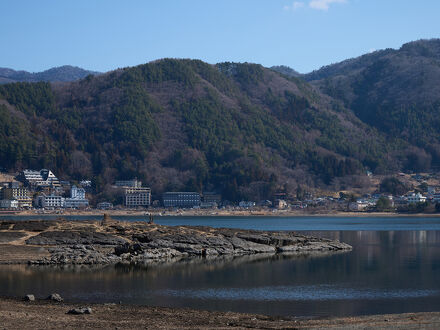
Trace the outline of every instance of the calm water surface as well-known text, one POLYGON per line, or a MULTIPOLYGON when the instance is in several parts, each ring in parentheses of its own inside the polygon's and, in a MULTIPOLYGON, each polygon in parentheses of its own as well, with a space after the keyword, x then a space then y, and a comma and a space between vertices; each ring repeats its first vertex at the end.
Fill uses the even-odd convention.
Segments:
MULTIPOLYGON (((278 256, 257 256, 206 260, 197 259, 186 262, 139 267, 115 266, 88 268, 61 268, 18 266, 0 266, 0 295, 17 296, 32 293, 43 297, 52 292, 58 292, 68 300, 86 302, 112 302, 233 311, 295 316, 339 316, 384 313, 396 313, 440 310, 440 218, 270 218, 198 217, 164 217, 155 219, 157 223, 169 225, 202 225, 269 230, 291 230, 338 239, 354 246, 352 252, 317 256, 307 255, 298 257, 278 256)), ((140 220, 135 217, 122 217, 121 220, 140 220)))

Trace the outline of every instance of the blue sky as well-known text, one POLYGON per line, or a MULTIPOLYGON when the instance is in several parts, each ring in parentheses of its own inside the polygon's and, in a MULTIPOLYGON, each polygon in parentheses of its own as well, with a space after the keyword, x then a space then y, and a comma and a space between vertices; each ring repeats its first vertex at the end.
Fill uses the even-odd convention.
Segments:
POLYGON ((436 0, 198 0, 30 0, 1 0, 0 5, 0 67, 7 67, 35 72, 66 64, 74 65, 97 71, 106 71, 122 67, 131 66, 166 57, 185 58, 196 58, 211 63, 226 61, 261 63, 266 66, 287 65, 301 72, 305 72, 377 49, 400 47, 402 43, 423 38, 440 38, 440 1, 436 0))

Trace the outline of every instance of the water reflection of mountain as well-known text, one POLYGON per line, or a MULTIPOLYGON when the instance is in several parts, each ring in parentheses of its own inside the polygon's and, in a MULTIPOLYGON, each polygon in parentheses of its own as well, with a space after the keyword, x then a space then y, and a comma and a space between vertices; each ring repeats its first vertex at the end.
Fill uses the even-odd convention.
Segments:
POLYGON ((355 256, 350 257, 351 263, 343 265, 339 262, 337 267, 346 268, 344 271, 349 273, 354 277, 363 282, 378 281, 390 286, 406 283, 409 285, 418 285, 429 286, 429 283, 435 283, 440 267, 440 231, 388 231, 384 232, 362 231, 351 232, 345 231, 337 232, 313 232, 314 235, 319 235, 334 239, 338 239, 347 243, 353 245, 353 253, 355 256))
POLYGON ((379 244, 382 246, 396 246, 407 245, 440 244, 440 231, 430 231, 422 230, 420 231, 319 231, 305 232, 308 234, 332 239, 336 239, 358 247, 369 245, 379 244))

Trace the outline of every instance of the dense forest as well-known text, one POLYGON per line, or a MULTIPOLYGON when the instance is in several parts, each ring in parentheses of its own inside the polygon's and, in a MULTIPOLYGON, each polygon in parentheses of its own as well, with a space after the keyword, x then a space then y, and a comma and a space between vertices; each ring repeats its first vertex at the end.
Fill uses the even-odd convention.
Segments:
POLYGON ((324 93, 342 102, 344 106, 351 109, 362 121, 384 133, 391 136, 396 136, 410 143, 413 147, 408 150, 404 168, 408 170, 414 169, 427 170, 440 167, 440 39, 422 40, 405 44, 398 50, 390 49, 379 51, 322 68, 304 76, 306 80, 317 87, 324 93))
MULTIPOLYGON (((0 85, 0 167, 13 171, 29 168, 50 168, 62 178, 77 180, 88 178, 93 180, 95 189, 104 199, 111 195, 110 185, 114 180, 136 177, 152 188, 155 196, 168 190, 218 191, 226 199, 234 201, 245 199, 261 200, 271 197, 275 191, 294 192, 305 187, 330 187, 337 182, 351 183, 345 179, 363 175, 368 170, 378 173, 391 173, 405 169, 416 171, 429 168, 432 161, 436 161, 439 138, 435 102, 426 104, 421 114, 416 102, 404 102, 396 97, 395 102, 371 104, 376 99, 370 96, 378 77, 386 77, 389 70, 374 53, 376 58, 366 61, 367 69, 358 63, 353 70, 362 71, 363 80, 355 79, 346 95, 335 85, 337 70, 327 70, 322 79, 318 72, 302 78, 286 67, 278 67, 273 70, 254 64, 223 63, 212 65, 196 60, 165 59, 96 76, 90 75, 75 82, 24 82, 0 85)), ((382 93, 395 87, 382 87, 382 93)), ((351 75, 350 70, 344 69, 344 74, 351 75)))

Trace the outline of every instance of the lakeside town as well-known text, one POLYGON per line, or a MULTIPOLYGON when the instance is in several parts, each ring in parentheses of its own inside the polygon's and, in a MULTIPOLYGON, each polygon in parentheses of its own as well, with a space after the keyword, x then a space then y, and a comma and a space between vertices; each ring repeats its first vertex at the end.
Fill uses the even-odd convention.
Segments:
MULTIPOLYGON (((271 199, 258 201, 230 201, 223 199, 219 192, 193 192, 171 191, 160 194, 153 194, 152 190, 137 179, 117 180, 112 185, 115 197, 111 200, 100 200, 96 198, 98 193, 94 187, 92 181, 87 179, 74 182, 60 180, 49 168, 39 170, 24 170, 18 173, 0 175, 0 213, 11 213, 26 212, 30 214, 105 211, 121 212, 146 211, 161 214, 184 214, 189 211, 194 213, 207 211, 214 215, 231 214, 247 211, 251 214, 282 214, 290 211, 308 214, 331 214, 345 212, 433 213, 440 212, 440 183, 437 174, 410 174, 400 173, 394 176, 375 179, 377 188, 369 193, 360 194, 350 191, 322 192, 299 189, 294 195, 281 191, 274 193, 271 199)), ((372 173, 366 174, 372 179, 372 173)))

